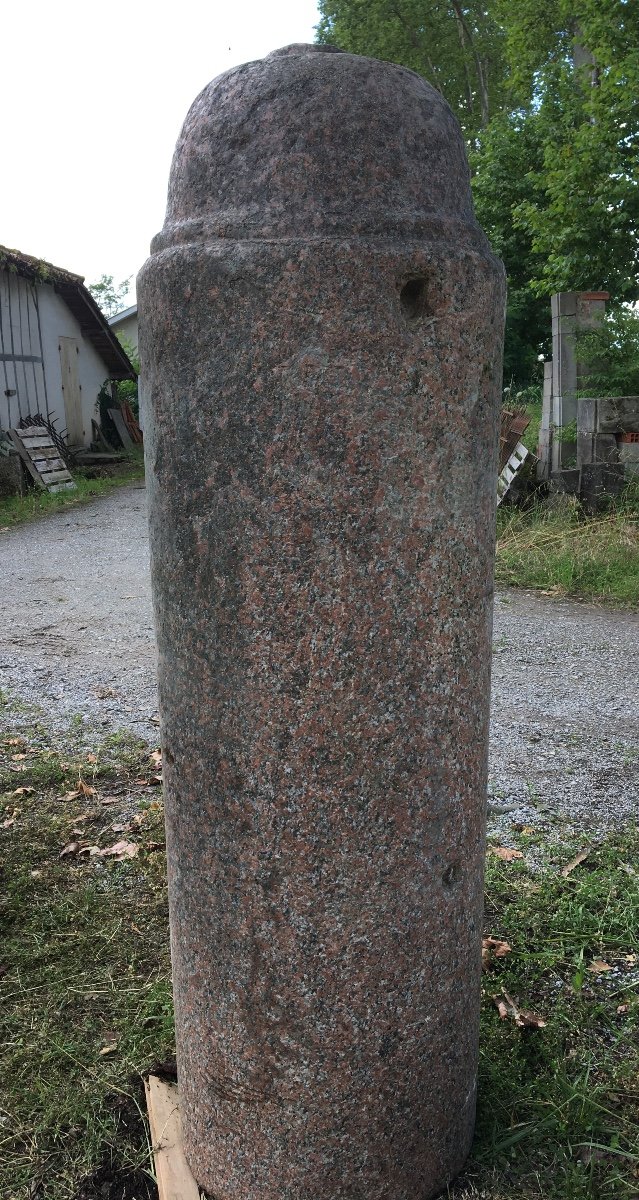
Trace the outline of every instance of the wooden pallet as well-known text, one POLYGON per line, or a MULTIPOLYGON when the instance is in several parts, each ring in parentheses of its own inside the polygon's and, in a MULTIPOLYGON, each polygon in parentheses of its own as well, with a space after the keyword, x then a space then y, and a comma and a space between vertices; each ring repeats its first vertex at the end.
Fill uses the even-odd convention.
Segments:
POLYGON ((179 1093, 177 1086, 151 1074, 145 1081, 145 1087, 158 1191, 160 1200, 200 1200, 200 1190, 191 1173, 183 1153, 179 1093))
POLYGON ((76 485, 47 429, 39 425, 34 425, 24 428, 9 430, 9 435, 15 447, 37 485, 51 492, 75 489, 76 485))
POLYGON ((497 491, 497 505, 500 504, 515 478, 522 468, 529 454, 528 449, 520 442, 518 442, 509 457, 498 478, 497 491))

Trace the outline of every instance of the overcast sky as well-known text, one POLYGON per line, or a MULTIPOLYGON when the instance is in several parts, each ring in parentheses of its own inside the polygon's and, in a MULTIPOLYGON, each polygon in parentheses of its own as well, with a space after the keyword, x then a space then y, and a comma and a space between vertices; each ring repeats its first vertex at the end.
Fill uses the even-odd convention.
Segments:
POLYGON ((90 283, 106 272, 118 281, 137 272, 146 257, 151 238, 163 225, 168 174, 174 144, 189 106, 201 89, 220 72, 293 42, 312 42, 318 17, 315 0, 176 0, 169 6, 162 0, 56 0, 26 0, 3 4, 0 85, 2 188, 0 195, 0 243, 84 275, 90 283))

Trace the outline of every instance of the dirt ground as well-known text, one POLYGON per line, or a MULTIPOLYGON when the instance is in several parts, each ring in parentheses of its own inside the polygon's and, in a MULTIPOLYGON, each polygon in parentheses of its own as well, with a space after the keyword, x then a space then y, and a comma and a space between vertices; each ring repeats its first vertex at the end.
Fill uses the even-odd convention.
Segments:
MULTIPOLYGON (((639 618, 634 614, 515 591, 498 595, 495 605, 489 816, 491 836, 505 838, 516 825, 583 830, 591 835, 639 819, 639 618)), ((31 524, 0 532, 0 687, 16 699, 40 706, 47 723, 62 730, 72 722, 80 738, 127 729, 157 743, 154 640, 150 592, 144 487, 123 488, 86 506, 59 512, 31 524)))

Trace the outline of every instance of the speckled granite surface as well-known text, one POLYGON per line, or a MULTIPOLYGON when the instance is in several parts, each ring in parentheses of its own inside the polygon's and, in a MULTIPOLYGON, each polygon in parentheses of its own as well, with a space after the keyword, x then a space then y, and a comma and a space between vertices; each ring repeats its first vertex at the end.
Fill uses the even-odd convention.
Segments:
POLYGON ((150 399, 146 417, 154 594, 159 644, 179 1066, 188 1159, 201 1186, 219 1200, 421 1200, 436 1193, 462 1165, 472 1137, 475 1102, 498 396, 504 299, 503 275, 472 215, 464 150, 456 123, 439 95, 413 73, 391 65, 311 47, 292 47, 215 79, 190 109, 173 162, 166 224, 139 279, 142 363, 150 399))

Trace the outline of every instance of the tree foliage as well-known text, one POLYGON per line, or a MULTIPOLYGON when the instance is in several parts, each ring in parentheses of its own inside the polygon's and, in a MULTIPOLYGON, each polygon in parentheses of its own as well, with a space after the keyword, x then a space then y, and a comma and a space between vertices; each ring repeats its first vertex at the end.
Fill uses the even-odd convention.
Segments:
POLYGON ((537 293, 534 282, 543 267, 543 258, 534 248, 528 231, 513 219, 513 215, 530 194, 529 174, 543 165, 543 145, 539 123, 534 114, 528 115, 516 111, 502 113, 493 119, 481 138, 478 149, 470 155, 473 172, 473 191, 476 214, 495 251, 506 265, 508 276, 508 298, 504 355, 504 383, 534 381, 540 370, 538 362, 539 354, 549 352, 551 331, 549 298, 537 293))
POLYGON ((500 109, 506 72, 502 31, 485 4, 475 0, 469 4, 454 0, 449 3, 426 3, 422 0, 320 0, 321 20, 318 29, 318 40, 336 45, 345 50, 400 63, 418 72, 446 97, 470 142, 487 125, 492 114, 500 109))
POLYGON ((513 209, 513 219, 529 239, 540 266, 531 282, 538 296, 562 290, 608 289, 616 302, 639 298, 639 8, 629 0, 563 0, 558 4, 539 5, 538 0, 521 0, 510 8, 508 44, 513 91, 526 106, 528 120, 536 122, 543 151, 542 163, 532 164, 528 174, 529 192, 513 209), (539 35, 530 37, 534 21, 539 35))
POLYGON ((320 0, 321 21, 317 36, 350 51, 398 61, 418 71, 443 93, 458 117, 469 143, 476 211, 496 251, 504 258, 509 280, 505 375, 521 382, 529 376, 550 332, 549 295, 560 290, 608 289, 615 304, 639 298, 639 4, 633 0, 486 0, 483 4, 434 0, 320 0))
POLYGON ((115 284, 113 275, 103 274, 97 282, 88 285, 88 289, 95 300, 107 318, 114 316, 125 307, 125 301, 129 291, 131 276, 119 284, 115 284))
POLYGON ((585 372, 581 380, 581 389, 584 394, 598 396, 618 396, 639 395, 639 316, 631 310, 623 308, 607 314, 603 322, 593 329, 580 331, 577 336, 580 362, 585 366, 585 372))

